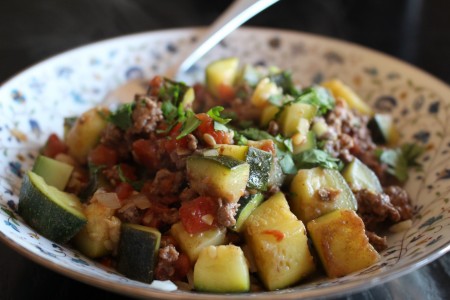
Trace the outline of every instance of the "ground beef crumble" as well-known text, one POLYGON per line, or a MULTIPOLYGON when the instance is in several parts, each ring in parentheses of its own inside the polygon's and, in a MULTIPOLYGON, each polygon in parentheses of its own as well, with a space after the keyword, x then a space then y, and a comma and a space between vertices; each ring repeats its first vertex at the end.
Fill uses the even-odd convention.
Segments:
POLYGON ((159 249, 158 256, 158 262, 155 271, 155 279, 160 280, 170 280, 174 275, 176 271, 176 267, 174 263, 178 260, 180 254, 172 244, 163 247, 159 249))

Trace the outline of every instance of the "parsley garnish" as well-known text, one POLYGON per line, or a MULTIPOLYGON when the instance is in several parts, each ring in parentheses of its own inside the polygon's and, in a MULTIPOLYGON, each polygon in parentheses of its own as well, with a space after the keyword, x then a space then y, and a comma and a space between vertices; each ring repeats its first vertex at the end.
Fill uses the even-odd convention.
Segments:
POLYGON ((318 115, 323 115, 328 111, 333 109, 335 105, 335 101, 334 99, 327 89, 319 86, 313 86, 304 90, 300 96, 293 102, 307 103, 316 106, 318 109, 318 115))
POLYGON ((134 103, 127 103, 119 106, 118 109, 107 117, 107 120, 112 123, 116 126, 123 130, 127 130, 128 128, 132 126, 132 114, 134 107, 134 103))
POLYGON ((316 149, 310 149, 295 155, 293 158, 296 165, 299 169, 307 169, 317 167, 322 167, 328 169, 332 169, 341 170, 343 167, 343 163, 337 158, 332 157, 331 155, 326 152, 322 150, 316 149))
POLYGON ((422 155, 425 149, 419 145, 413 144, 406 144, 394 149, 381 149, 376 152, 380 161, 381 162, 387 165, 387 172, 392 175, 396 177, 399 181, 403 182, 408 179, 408 167, 420 167, 420 165, 417 161, 417 158, 422 155))
POLYGON ((189 110, 186 114, 187 114, 186 120, 184 122, 180 133, 176 138, 177 140, 182 138, 186 136, 195 130, 201 123, 201 121, 197 118, 193 112, 189 110))
POLYGON ((226 124, 228 123, 233 119, 229 118, 224 118, 221 116, 221 112, 225 109, 221 106, 217 106, 215 107, 214 107, 209 110, 208 109, 207 115, 209 116, 215 121, 221 124, 226 124))
POLYGON ((292 80, 291 74, 289 72, 285 71, 284 72, 274 73, 276 74, 271 74, 269 77, 270 81, 274 82, 276 85, 282 88, 284 94, 295 96, 299 96, 300 95, 300 91, 295 85, 292 80))

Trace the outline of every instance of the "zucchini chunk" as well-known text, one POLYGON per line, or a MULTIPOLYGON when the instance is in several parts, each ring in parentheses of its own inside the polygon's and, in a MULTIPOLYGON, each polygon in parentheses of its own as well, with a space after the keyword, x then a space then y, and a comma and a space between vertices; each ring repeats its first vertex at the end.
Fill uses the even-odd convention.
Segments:
POLYGON ((228 202, 237 202, 244 193, 249 177, 250 167, 248 163, 236 159, 228 156, 192 156, 187 159, 187 175, 190 186, 202 196, 206 196, 219 197, 228 202))
POLYGON ((391 115, 387 114, 375 114, 368 123, 368 127, 371 133, 371 135, 375 143, 380 144, 386 144, 391 146, 395 146, 398 142, 400 136, 398 131, 394 123, 391 115))
POLYGON ((293 147, 293 154, 297 154, 302 152, 308 150, 316 148, 316 137, 315 133, 311 130, 309 130, 306 134, 304 138, 304 141, 300 144, 294 144, 293 147))
POLYGON ((121 228, 120 240, 118 247, 118 251, 117 270, 128 278, 147 283, 153 282, 154 268, 156 264, 158 250, 159 250, 161 235, 157 229, 150 227, 134 224, 126 223, 122 223, 121 228))
POLYGON ((245 145, 235 145, 223 144, 222 144, 215 145, 219 155, 229 156, 242 161, 245 161, 249 147, 245 145))
POLYGON ((240 198, 238 202, 239 206, 235 216, 236 224, 230 229, 237 232, 241 232, 244 227, 244 223, 253 211, 262 203, 264 198, 262 194, 259 193, 255 194, 251 194, 240 198))
POLYGON ((23 219, 33 228, 42 235, 51 240, 58 243, 66 243, 86 224, 87 220, 82 210, 82 204, 75 195, 63 192, 54 187, 47 184, 42 177, 29 170, 24 177, 20 192, 18 210, 23 219))
POLYGON ((355 197, 342 175, 337 170, 325 169, 316 166, 316 168, 299 170, 291 183, 290 190, 292 195, 289 202, 292 212, 301 220, 306 223, 329 212, 339 209, 348 209, 357 210, 357 202, 355 197))
POLYGON ((62 191, 64 190, 67 184, 74 169, 74 167, 70 165, 42 155, 39 155, 36 160, 33 167, 32 171, 43 178, 47 184, 53 186, 62 191))
POLYGON ((352 190, 356 190, 367 189, 375 193, 382 193, 383 189, 379 180, 375 173, 368 167, 358 159, 354 157, 354 160, 347 165, 342 172, 342 174, 352 190))
POLYGON ((285 106, 277 118, 280 126, 281 131, 285 137, 290 137, 294 135, 294 134, 299 133, 306 136, 310 126, 312 120, 316 114, 317 110, 317 107, 313 105, 305 103, 297 103, 291 102, 285 106))
POLYGON ((374 113, 371 107, 365 102, 348 86, 343 83, 340 80, 334 79, 320 84, 324 87, 330 90, 334 97, 343 99, 349 106, 350 108, 354 109, 363 114, 371 116, 374 113))
POLYGON ((256 189, 262 191, 266 191, 268 186, 269 178, 273 162, 273 156, 270 152, 264 151, 254 147, 249 147, 247 155, 246 160, 250 167, 249 178, 248 177, 247 187, 250 189, 256 189))
POLYGON ((279 111, 281 109, 280 108, 274 105, 270 104, 266 106, 263 108, 260 118, 260 126, 264 128, 268 126, 270 122, 271 121, 275 119, 275 117, 279 111))
POLYGON ((205 248, 200 252, 199 257, 194 267, 194 272, 193 276, 195 289, 200 291, 226 293, 241 292, 245 292, 249 290, 250 286, 250 282, 249 269, 243 252, 240 247, 237 246, 231 245, 209 246, 205 248))
POLYGON ((68 130, 66 137, 66 143, 68 147, 68 154, 77 159, 77 161, 83 164, 87 162, 87 157, 91 149, 93 149, 97 144, 100 138, 100 136, 107 124, 106 118, 109 113, 108 109, 101 107, 95 107, 85 112, 78 118, 73 126, 68 130))
POLYGON ((74 244, 78 250, 87 256, 92 258, 96 258, 111 254, 116 247, 119 240, 121 221, 114 216, 115 210, 107 207, 97 202, 93 202, 84 208, 84 212, 87 218, 87 223, 73 239, 74 244))
POLYGON ((274 82, 270 81, 270 79, 266 77, 261 80, 257 85, 252 95, 250 100, 253 105, 257 107, 262 107, 266 106, 269 102, 270 97, 280 95, 282 94, 282 88, 279 88, 274 82))
POLYGON ((199 255, 200 251, 204 248, 208 246, 225 244, 226 238, 226 228, 215 228, 204 232, 193 234, 188 233, 184 228, 181 222, 173 224, 170 230, 171 234, 175 239, 179 245, 182 250, 187 254, 191 262, 195 263, 199 255))
POLYGON ((323 266, 328 276, 333 278, 343 276, 370 266, 379 260, 379 255, 369 242, 365 232, 364 224, 360 217, 352 210, 336 210, 317 219, 310 221, 307 225, 308 230, 323 266))
POLYGON ((224 87, 230 88, 233 87, 238 72, 239 60, 235 56, 230 58, 222 59, 214 61, 206 67, 205 73, 205 77, 206 85, 208 89, 212 94, 216 96, 220 96, 220 90, 224 87))
POLYGON ((311 273, 315 270, 315 264, 309 250, 305 227, 290 210, 283 193, 279 192, 271 197, 254 210, 247 220, 245 227, 245 237, 253 255, 260 278, 268 290, 275 290, 289 286, 297 282, 311 273))

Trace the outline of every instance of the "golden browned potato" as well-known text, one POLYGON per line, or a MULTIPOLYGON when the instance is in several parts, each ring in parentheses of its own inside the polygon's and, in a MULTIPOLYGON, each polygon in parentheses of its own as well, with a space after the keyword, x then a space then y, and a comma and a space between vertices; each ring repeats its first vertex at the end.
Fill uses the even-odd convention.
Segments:
POLYGON ((338 210, 311 221, 307 224, 307 228, 321 261, 328 276, 333 278, 343 276, 370 266, 379 260, 379 255, 369 242, 365 232, 364 224, 360 217, 352 210, 338 210))
POLYGON ((253 212, 248 218, 245 224, 245 236, 254 258, 259 275, 262 281, 268 290, 275 290, 289 286, 297 282, 311 273, 315 270, 315 264, 308 248, 306 232, 305 228, 302 222, 298 220, 290 210, 283 193, 279 192, 264 202, 257 208, 253 212))

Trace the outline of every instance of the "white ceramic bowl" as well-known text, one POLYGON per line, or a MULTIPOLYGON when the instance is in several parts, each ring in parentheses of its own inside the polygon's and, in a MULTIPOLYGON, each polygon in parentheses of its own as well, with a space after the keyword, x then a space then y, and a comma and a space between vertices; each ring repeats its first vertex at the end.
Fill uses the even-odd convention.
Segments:
MULTIPOLYGON (((190 76, 195 80, 202 80, 202 70, 208 62, 221 57, 236 56, 243 62, 278 66, 283 69, 291 70, 296 81, 305 85, 336 77, 340 78, 351 86, 377 110, 392 113, 400 129, 402 141, 412 141, 426 146, 427 150, 420 160, 424 168, 411 171, 406 188, 413 201, 415 214, 413 225, 408 231, 388 235, 389 248, 382 252, 382 260, 370 268, 342 278, 317 281, 278 291, 251 294, 252 298, 275 299, 310 298, 341 294, 366 288, 384 282, 416 269, 446 253, 450 248, 450 88, 437 79, 407 64, 365 48, 339 41, 302 33, 267 29, 244 28, 235 32, 200 61, 190 76)), ((223 295, 179 291, 171 284, 158 282, 150 285, 130 280, 63 245, 58 245, 41 236, 27 226, 16 213, 19 190, 23 173, 31 167, 38 151, 52 131, 62 135, 64 117, 79 114, 102 100, 107 92, 128 79, 136 77, 149 77, 164 71, 179 53, 202 30, 194 28, 143 33, 109 40, 82 47, 62 54, 31 67, 2 85, 0 89, 0 214, 0 236, 3 241, 32 260, 75 279, 106 289, 134 296, 176 299, 224 299, 223 295)), ((226 295, 231 299, 246 299, 250 294, 226 295)))

